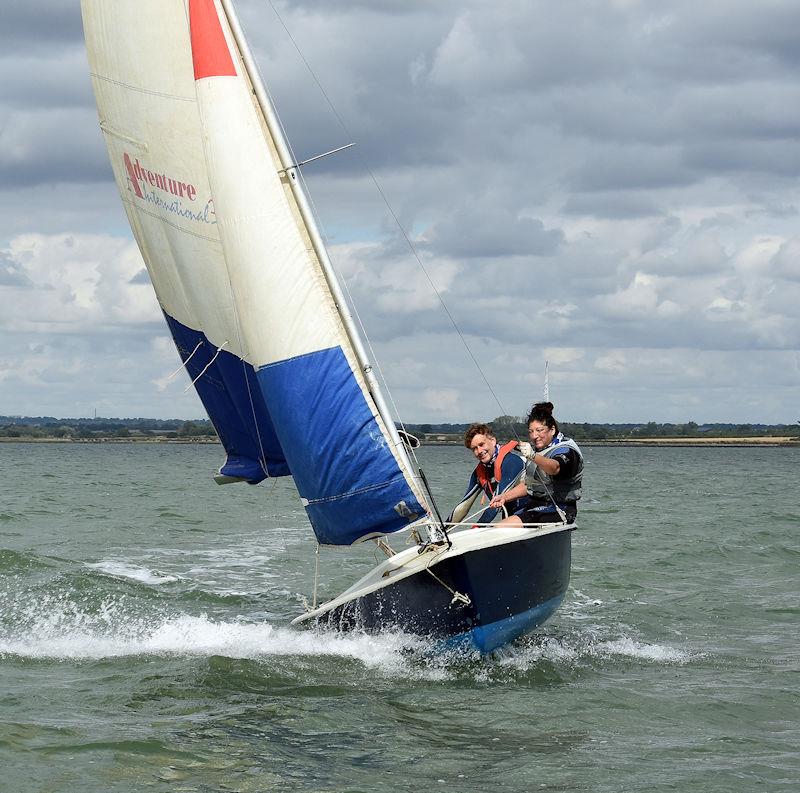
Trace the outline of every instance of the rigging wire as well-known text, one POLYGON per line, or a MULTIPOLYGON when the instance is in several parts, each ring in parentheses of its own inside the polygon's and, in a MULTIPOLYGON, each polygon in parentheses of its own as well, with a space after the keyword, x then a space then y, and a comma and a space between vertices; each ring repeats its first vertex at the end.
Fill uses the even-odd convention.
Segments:
MULTIPOLYGON (((363 375, 369 368, 377 371, 394 413, 400 416, 382 369, 376 358, 374 351, 345 279, 340 277, 337 269, 336 277, 343 289, 346 305, 342 307, 354 318, 361 333, 362 339, 366 344, 370 357, 365 366, 359 365, 363 375)), ((330 239, 322 222, 311 192, 308 187, 301 169, 298 163, 292 166, 304 191, 317 227, 323 239, 331 265, 336 270, 334 263, 330 254, 330 239)), ((425 491, 432 506, 426 509, 431 517, 437 512, 433 495, 423 477, 420 463, 412 448, 401 440, 406 453, 416 466, 418 473, 410 465, 408 473, 414 481, 421 492, 425 491)), ((257 62, 255 66, 264 91, 272 105, 273 113, 281 131, 284 141, 293 161, 297 162, 297 157, 266 81, 264 81, 257 62)), ((376 417, 379 422, 384 423, 379 410, 376 417)), ((398 462, 402 460, 401 450, 397 449, 398 462)), ((401 427, 408 434, 404 424, 401 419, 401 427)), ((339 148, 349 148, 352 144, 339 148)), ((370 389, 369 382, 365 386, 370 389)), ((420 502, 425 504, 425 498, 420 502)))
MULTIPOLYGON (((423 263, 419 254, 364 157, 358 154, 362 166, 370 178, 432 289, 444 311, 502 414, 505 415, 505 410, 484 371, 474 354, 465 337, 447 306, 441 294, 423 263)), ((267 0, 282 27, 318 88, 340 126, 348 138, 352 140, 352 136, 347 125, 331 100, 296 40, 291 33, 272 0, 267 0)), ((397 409, 387 387, 395 412, 397 409)), ((386 384, 385 378, 381 371, 381 376, 386 384)), ((364 329, 359 316, 359 323, 364 329)))

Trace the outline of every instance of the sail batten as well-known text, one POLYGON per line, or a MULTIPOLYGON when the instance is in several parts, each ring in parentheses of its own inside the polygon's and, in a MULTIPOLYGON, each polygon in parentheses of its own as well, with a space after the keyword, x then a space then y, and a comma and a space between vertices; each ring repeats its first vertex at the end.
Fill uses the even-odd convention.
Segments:
POLYGON ((363 368, 358 344, 339 312, 338 286, 327 270, 315 227, 307 225, 307 214, 280 157, 286 143, 269 130, 225 10, 228 0, 81 0, 98 110, 105 127, 122 133, 105 135, 110 157, 127 215, 177 347, 228 454, 221 475, 256 482, 268 476, 292 475, 318 538, 322 543, 345 544, 403 528, 426 514, 423 503, 397 444, 393 425, 383 415, 363 368))

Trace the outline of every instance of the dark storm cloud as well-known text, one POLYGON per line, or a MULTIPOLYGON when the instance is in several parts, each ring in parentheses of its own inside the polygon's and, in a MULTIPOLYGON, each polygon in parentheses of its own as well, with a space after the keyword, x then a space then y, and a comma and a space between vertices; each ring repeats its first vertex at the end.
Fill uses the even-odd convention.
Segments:
POLYGON ((0 112, 15 112, 39 107, 49 110, 79 107, 94 110, 94 102, 85 54, 81 43, 73 48, 43 55, 0 56, 0 72, 3 76, 0 86, 0 112))
MULTIPOLYGON (((786 63, 791 66, 800 65, 796 33, 800 26, 800 7, 790 0, 779 0, 775 2, 754 4, 745 0, 714 0, 704 3, 697 15, 676 14, 672 25, 676 38, 684 41, 687 48, 704 48, 710 40, 718 45, 767 56, 777 63, 786 63)), ((689 6, 682 4, 684 10, 689 6)))
POLYGON ((698 174, 712 174, 744 172, 760 172, 783 178, 796 178, 800 172, 800 148, 796 139, 777 140, 768 140, 734 141, 716 141, 698 142, 687 147, 683 154, 683 165, 698 174))
MULTIPOLYGON (((372 14, 383 15, 413 15, 430 8, 430 0, 381 0, 377 2, 373 0, 336 0, 332 4, 331 0, 284 0, 275 4, 282 13, 288 11, 320 11, 329 12, 333 10, 336 15, 356 11, 364 11, 372 14)), ((446 5, 446 0, 441 1, 446 5)))
POLYGON ((580 191, 597 191, 675 187, 691 184, 698 176, 683 165, 679 152, 661 148, 639 147, 603 147, 594 150, 573 176, 572 181, 575 188, 580 191))

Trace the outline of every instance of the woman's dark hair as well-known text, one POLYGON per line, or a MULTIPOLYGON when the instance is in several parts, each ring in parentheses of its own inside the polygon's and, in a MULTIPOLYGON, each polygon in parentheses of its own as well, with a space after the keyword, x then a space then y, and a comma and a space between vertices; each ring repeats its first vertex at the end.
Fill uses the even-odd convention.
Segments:
POLYGON ((544 424, 548 427, 554 429, 557 434, 559 431, 559 426, 552 414, 554 407, 552 403, 548 402, 535 403, 532 407, 527 420, 528 426, 533 420, 544 424))

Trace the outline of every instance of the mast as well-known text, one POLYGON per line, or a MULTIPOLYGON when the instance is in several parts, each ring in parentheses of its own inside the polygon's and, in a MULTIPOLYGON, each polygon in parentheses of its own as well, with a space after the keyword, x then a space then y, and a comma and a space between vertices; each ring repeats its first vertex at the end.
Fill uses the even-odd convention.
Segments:
MULTIPOLYGON (((229 24, 270 134, 276 146, 283 169, 287 177, 301 215, 335 302, 336 308, 355 353, 378 413, 384 424, 399 457, 409 476, 420 484, 420 490, 427 490, 416 472, 387 405, 362 338, 355 323, 324 243, 304 189, 298 176, 297 168, 280 125, 272 102, 260 78, 257 67, 233 6, 232 0, 219 0, 229 24)), ((425 504, 429 511, 431 505, 425 504)))
POLYGON ((543 393, 544 401, 547 402, 549 401, 549 373, 548 369, 549 365, 549 361, 546 360, 545 365, 544 385, 543 389, 543 393))

